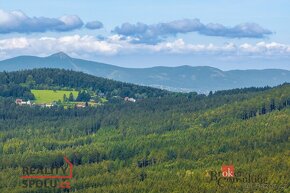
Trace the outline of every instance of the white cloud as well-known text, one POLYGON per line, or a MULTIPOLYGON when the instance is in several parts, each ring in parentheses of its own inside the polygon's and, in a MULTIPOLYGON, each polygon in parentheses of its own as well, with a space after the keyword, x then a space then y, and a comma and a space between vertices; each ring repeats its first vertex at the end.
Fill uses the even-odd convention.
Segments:
POLYGON ((27 48, 29 45, 28 40, 25 38, 10 38, 12 39, 8 39, 0 40, 0 49, 2 50, 6 50, 21 49, 27 48))
POLYGON ((260 42, 253 44, 246 43, 239 45, 230 42, 222 45, 208 44, 193 44, 187 43, 182 39, 178 39, 174 41, 162 42, 155 45, 130 43, 132 39, 124 39, 118 35, 111 36, 104 40, 101 40, 93 36, 86 35, 82 36, 78 35, 70 35, 72 36, 52 37, 28 38, 27 37, 9 38, 0 40, 0 56, 2 59, 12 57, 18 55, 38 55, 43 56, 62 51, 77 57, 86 56, 93 58, 98 55, 134 54, 135 53, 163 53, 186 54, 204 54, 228 56, 254 56, 262 57, 269 56, 290 56, 290 45, 273 42, 268 43, 266 42, 260 42))
POLYGON ((0 9, 0 34, 6 34, 15 32, 18 33, 28 33, 37 32, 56 31, 60 32, 65 31, 69 31, 80 28, 83 26, 83 21, 77 16, 73 15, 69 15, 63 16, 59 18, 34 17, 29 17, 24 13, 21 11, 5 11, 0 9))

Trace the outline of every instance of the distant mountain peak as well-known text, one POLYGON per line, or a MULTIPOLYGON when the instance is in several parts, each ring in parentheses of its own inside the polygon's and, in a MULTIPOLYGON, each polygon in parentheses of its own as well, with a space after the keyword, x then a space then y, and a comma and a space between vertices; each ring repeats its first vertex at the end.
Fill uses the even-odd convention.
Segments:
POLYGON ((290 71, 284 70, 276 70, 272 69, 264 70, 239 70, 223 71, 217 68, 206 66, 190 66, 186 65, 175 67, 170 67, 160 66, 148 68, 125 68, 107 64, 84 60, 70 57, 65 52, 59 52, 47 57, 21 56, 0 61, 0 71, 13 71, 26 69, 43 68, 59 68, 85 72, 97 76, 124 82, 156 87, 164 89, 168 89, 176 91, 196 91, 202 93, 209 93, 209 91, 223 90, 235 88, 270 86, 275 86, 286 82, 290 82, 290 71))
POLYGON ((70 59, 71 57, 65 53, 63 52, 60 52, 53 54, 50 56, 49 57, 57 58, 62 59, 70 59))

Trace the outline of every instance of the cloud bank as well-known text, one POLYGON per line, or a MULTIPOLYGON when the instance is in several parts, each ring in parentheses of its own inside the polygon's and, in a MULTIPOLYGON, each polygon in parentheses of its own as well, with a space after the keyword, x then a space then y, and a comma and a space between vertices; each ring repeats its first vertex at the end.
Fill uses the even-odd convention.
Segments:
MULTIPOLYGON (((182 20, 178 20, 150 25, 142 23, 132 24, 128 23, 124 23, 120 26, 115 27, 112 31, 114 33, 122 36, 127 39, 130 38, 132 43, 138 43, 155 44, 165 40, 167 37, 194 32, 207 36, 213 36, 231 38, 264 38, 272 34, 273 32, 255 23, 246 23, 237 25, 232 27, 228 27, 221 24, 215 23, 204 24, 198 19, 184 19, 182 20)), ((77 15, 66 15, 59 18, 35 17, 30 17, 21 11, 5 11, 0 9, 0 34, 17 33, 26 33, 39 32, 41 33, 50 31, 61 32, 65 32, 70 31, 84 27, 90 30, 94 30, 103 28, 103 23, 99 21, 95 21, 87 22, 85 26, 83 21, 77 15)))
POLYGON ((223 56, 232 56, 230 57, 241 56, 268 57, 277 56, 290 57, 290 45, 273 42, 269 42, 269 43, 262 41, 255 44, 244 43, 242 44, 228 43, 220 45, 210 44, 191 44, 185 43, 181 38, 174 41, 168 41, 159 43, 154 45, 150 44, 137 44, 131 43, 131 39, 124 39, 120 36, 116 35, 110 37, 104 40, 99 39, 94 36, 87 36, 73 35, 71 36, 65 36, 56 38, 54 37, 28 38, 24 37, 14 38, 9 38, 0 40, 0 58, 2 59, 20 55, 36 55, 45 56, 60 51, 65 52, 76 57, 87 56, 91 57, 101 55, 116 55, 142 53, 157 54, 155 53, 176 54, 188 54, 192 55, 197 54, 223 56))
POLYGON ((225 37, 230 38, 263 38, 273 33, 270 30, 266 29, 255 23, 246 23, 234 26, 235 27, 227 27, 221 24, 216 24, 212 23, 206 24, 201 23, 199 19, 184 19, 182 20, 178 20, 166 23, 161 23, 149 25, 143 23, 139 23, 135 24, 125 23, 120 26, 116 27, 112 32, 127 37, 133 38, 132 42, 137 43, 143 43, 154 44, 162 41, 169 36, 175 36, 178 34, 183 34, 192 32, 196 32, 202 35, 211 36, 225 37))

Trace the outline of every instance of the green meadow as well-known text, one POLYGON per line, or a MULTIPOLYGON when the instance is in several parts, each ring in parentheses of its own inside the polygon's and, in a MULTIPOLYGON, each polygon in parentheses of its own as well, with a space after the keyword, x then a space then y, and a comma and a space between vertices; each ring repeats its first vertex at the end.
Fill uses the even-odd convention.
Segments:
POLYGON ((63 97, 65 93, 68 98, 71 92, 72 93, 75 99, 78 95, 78 91, 73 91, 55 90, 31 90, 35 97, 36 98, 35 103, 53 103, 51 102, 60 100, 63 101, 63 97))

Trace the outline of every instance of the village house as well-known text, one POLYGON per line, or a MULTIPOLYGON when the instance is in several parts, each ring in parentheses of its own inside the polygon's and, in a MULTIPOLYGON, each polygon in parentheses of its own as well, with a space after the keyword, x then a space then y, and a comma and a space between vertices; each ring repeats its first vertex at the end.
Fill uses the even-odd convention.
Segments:
POLYGON ((26 101, 25 101, 21 99, 16 99, 15 102, 17 105, 27 105, 31 106, 32 104, 30 100, 26 101))
POLYGON ((130 102, 136 102, 136 99, 127 97, 125 97, 124 100, 130 102))
POLYGON ((43 108, 50 108, 57 105, 53 104, 50 104, 52 103, 46 104, 47 103, 43 103, 41 104, 34 104, 35 106, 39 106, 43 108))
POLYGON ((55 105, 51 104, 45 104, 45 108, 46 107, 50 108, 55 105))
POLYGON ((80 108, 85 108, 87 106, 84 104, 80 103, 75 105, 77 106, 75 107, 80 108))
POLYGON ((22 99, 16 99, 15 102, 16 104, 21 105, 22 101, 22 99))

